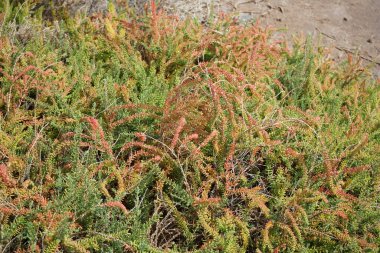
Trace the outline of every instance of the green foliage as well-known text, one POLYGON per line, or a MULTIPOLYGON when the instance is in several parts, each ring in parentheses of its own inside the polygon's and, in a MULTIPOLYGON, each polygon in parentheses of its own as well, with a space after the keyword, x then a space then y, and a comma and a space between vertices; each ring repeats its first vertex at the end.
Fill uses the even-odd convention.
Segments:
POLYGON ((311 42, 296 43, 292 51, 283 43, 271 42, 269 32, 255 25, 241 26, 229 17, 222 16, 206 25, 190 19, 182 21, 158 12, 152 3, 151 11, 143 16, 135 16, 132 10, 111 6, 106 14, 72 18, 58 15, 52 20, 43 20, 42 14, 31 10, 36 2, 30 1, 20 4, 2 1, 0 8, 0 252, 295 252, 378 252, 380 245, 380 162, 379 157, 380 145, 380 85, 358 61, 350 56, 345 64, 337 65, 327 59, 322 49, 315 49, 311 42))

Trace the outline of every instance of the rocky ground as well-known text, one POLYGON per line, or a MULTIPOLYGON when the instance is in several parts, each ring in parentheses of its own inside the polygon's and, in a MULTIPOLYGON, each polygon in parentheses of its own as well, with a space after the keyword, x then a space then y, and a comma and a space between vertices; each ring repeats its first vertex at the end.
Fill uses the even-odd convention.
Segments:
POLYGON ((289 39, 295 34, 311 35, 317 38, 321 38, 324 45, 333 48, 332 53, 333 58, 339 61, 346 57, 346 53, 358 53, 365 63, 375 66, 375 75, 380 76, 380 0, 234 0, 163 0, 161 2, 165 9, 176 13, 181 16, 192 15, 203 18, 211 14, 222 11, 235 13, 243 21, 255 20, 259 19, 260 23, 265 26, 272 26, 286 32, 285 33, 289 39))

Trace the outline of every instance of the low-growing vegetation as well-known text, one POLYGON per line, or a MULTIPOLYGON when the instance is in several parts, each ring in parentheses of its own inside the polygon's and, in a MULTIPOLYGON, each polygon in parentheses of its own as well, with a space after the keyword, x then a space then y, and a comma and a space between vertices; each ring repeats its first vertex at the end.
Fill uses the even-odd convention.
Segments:
POLYGON ((107 13, 70 17, 60 13, 45 19, 43 9, 36 9, 32 0, 13 5, 7 0, 0 4, 0 252, 303 252, 378 252, 380 244, 380 85, 355 57, 349 56, 347 61, 338 65, 328 58, 324 49, 314 46, 310 41, 295 43, 291 50, 284 41, 271 40, 271 31, 254 24, 242 25, 232 18, 224 15, 204 23, 192 19, 180 20, 157 11, 154 2, 142 17, 119 2, 116 9, 111 3, 107 13))

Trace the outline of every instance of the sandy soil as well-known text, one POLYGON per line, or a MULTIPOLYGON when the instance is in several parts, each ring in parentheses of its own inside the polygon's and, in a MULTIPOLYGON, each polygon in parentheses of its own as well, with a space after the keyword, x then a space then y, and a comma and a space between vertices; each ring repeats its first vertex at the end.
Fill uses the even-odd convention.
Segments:
POLYGON ((234 0, 164 0, 164 5, 167 10, 172 11, 182 16, 187 15, 192 15, 202 18, 214 13, 221 11, 234 13, 244 22, 246 21, 259 19, 261 24, 265 26, 272 26, 276 28, 283 28, 286 36, 290 38, 294 34, 312 35, 316 37, 321 36, 324 45, 333 48, 332 53, 334 59, 340 60, 346 57, 347 52, 357 53, 362 57, 364 62, 375 66, 375 75, 380 76, 380 0, 234 0))

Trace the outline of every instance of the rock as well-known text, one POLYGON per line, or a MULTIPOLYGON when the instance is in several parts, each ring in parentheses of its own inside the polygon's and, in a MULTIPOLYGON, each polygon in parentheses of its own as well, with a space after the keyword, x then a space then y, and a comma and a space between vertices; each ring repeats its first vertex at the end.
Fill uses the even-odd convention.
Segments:
POLYGON ((240 22, 244 22, 243 23, 250 21, 252 18, 252 17, 251 13, 247 12, 242 12, 240 13, 239 14, 239 18, 240 22))

